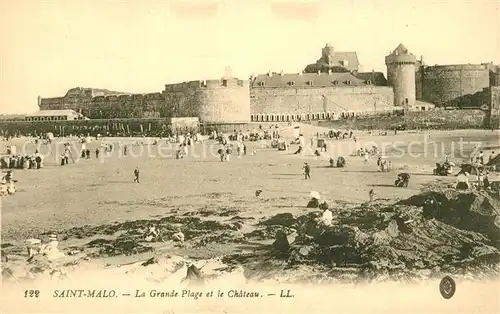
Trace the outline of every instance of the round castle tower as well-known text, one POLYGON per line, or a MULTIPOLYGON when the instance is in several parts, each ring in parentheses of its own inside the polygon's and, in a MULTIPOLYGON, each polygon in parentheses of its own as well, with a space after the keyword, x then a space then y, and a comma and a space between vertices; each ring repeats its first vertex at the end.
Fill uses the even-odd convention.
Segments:
POLYGON ((324 60, 327 64, 332 65, 333 63, 335 53, 333 45, 331 43, 327 43, 325 47, 322 50, 322 56, 324 60))
POLYGON ((387 79, 389 86, 393 86, 394 98, 394 105, 402 108, 407 111, 414 106, 416 102, 415 78, 416 56, 411 54, 401 43, 392 53, 385 57, 385 61, 387 68, 387 79))

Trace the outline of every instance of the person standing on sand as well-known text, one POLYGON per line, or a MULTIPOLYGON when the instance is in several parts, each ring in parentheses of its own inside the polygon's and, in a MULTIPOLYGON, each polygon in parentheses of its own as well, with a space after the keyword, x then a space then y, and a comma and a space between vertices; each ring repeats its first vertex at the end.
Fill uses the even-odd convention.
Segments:
POLYGON ((95 153, 96 159, 99 159, 99 155, 100 151, 99 148, 96 148, 95 153))
POLYGON ((488 162, 489 162, 494 158, 495 152, 496 151, 492 151, 490 155, 489 154, 488 162))
POLYGON ((127 154, 127 146, 125 145, 123 149, 123 153, 125 157, 127 154))
POLYGON ((304 175, 306 180, 311 178, 310 175, 310 167, 307 162, 304 162, 303 171, 304 169, 304 175))
POLYGON ((139 173, 140 175, 139 169, 137 166, 134 171, 134 175, 135 177, 134 182, 140 183, 139 182, 139 173))
POLYGON ((479 154, 478 158, 481 165, 485 164, 484 163, 484 154, 482 150, 479 152, 479 154))

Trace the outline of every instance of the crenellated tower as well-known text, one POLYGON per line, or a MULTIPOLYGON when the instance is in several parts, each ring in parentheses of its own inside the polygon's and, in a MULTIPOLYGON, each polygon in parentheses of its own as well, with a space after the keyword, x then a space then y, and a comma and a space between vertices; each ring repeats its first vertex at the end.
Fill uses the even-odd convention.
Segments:
POLYGON ((331 43, 327 43, 325 47, 322 50, 322 58, 324 62, 331 66, 332 65, 334 64, 335 53, 333 45, 331 43))
POLYGON ((385 61, 387 68, 387 77, 388 85, 393 87, 394 95, 394 105, 402 108, 406 113, 411 107, 415 106, 416 100, 416 96, 415 69, 417 61, 416 56, 410 53, 401 43, 392 53, 385 57, 385 61))

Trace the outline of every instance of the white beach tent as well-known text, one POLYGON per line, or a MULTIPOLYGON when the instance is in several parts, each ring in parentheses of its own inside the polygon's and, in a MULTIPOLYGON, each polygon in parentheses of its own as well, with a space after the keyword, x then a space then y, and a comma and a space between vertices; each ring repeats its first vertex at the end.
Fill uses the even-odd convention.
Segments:
POLYGON ((296 125, 297 126, 291 126, 280 129, 279 133, 281 138, 284 138, 294 140, 298 138, 300 134, 300 126, 296 125))

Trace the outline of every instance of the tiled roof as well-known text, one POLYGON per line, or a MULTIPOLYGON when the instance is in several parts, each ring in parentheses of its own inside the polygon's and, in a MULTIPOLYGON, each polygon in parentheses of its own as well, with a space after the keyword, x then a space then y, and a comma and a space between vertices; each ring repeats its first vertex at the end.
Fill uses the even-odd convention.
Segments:
POLYGON ((315 68, 319 67, 322 68, 326 67, 337 68, 344 68, 347 70, 358 70, 359 66, 359 62, 358 57, 356 52, 341 52, 335 51, 333 57, 330 61, 332 63, 328 63, 325 57, 321 57, 317 62, 313 64, 309 64, 306 68, 315 68), (344 64, 344 61, 347 61, 347 64, 344 64))
POLYGON ((349 65, 345 66, 350 69, 358 69, 359 65, 359 62, 358 57, 356 52, 339 52, 335 51, 334 53, 333 60, 334 64, 338 64, 342 65, 341 61, 347 60, 349 65))
POLYGON ((316 73, 319 71, 323 73, 328 73, 329 69, 333 72, 338 73, 350 72, 349 69, 348 69, 341 65, 337 65, 331 66, 325 62, 321 61, 318 62, 314 64, 308 64, 304 70, 305 73, 316 73))
POLYGON ((362 80, 366 81, 371 80, 374 85, 381 86, 387 86, 387 81, 383 73, 381 72, 362 72, 355 74, 356 77, 362 80))
POLYGON ((37 112, 30 114, 26 115, 29 117, 49 116, 63 116, 74 115, 78 115, 78 113, 76 111, 68 109, 63 109, 65 110, 41 110, 37 112))
POLYGON ((350 81, 352 86, 366 85, 365 81, 357 78, 349 72, 345 73, 317 74, 310 73, 296 74, 274 74, 270 77, 268 74, 258 75, 251 81, 252 87, 291 87, 293 86, 298 87, 310 87, 345 86, 349 86, 346 81, 350 81), (261 85, 263 81, 265 86, 261 85))

